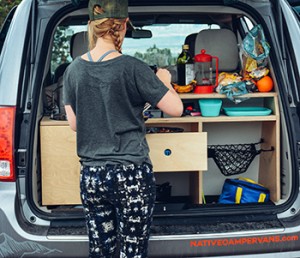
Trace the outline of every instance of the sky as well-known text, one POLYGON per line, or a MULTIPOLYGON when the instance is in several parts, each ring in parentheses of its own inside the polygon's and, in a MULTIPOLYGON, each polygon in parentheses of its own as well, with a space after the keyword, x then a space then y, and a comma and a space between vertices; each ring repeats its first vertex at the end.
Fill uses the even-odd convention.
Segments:
POLYGON ((152 38, 148 39, 137 39, 125 38, 122 49, 124 54, 132 55, 138 51, 143 53, 150 47, 151 47, 155 44, 159 48, 167 48, 171 49, 172 54, 174 57, 180 55, 186 36, 190 34, 198 32, 203 29, 208 28, 208 27, 204 25, 184 24, 171 24, 173 25, 147 26, 143 27, 143 29, 148 29, 152 31, 152 38))

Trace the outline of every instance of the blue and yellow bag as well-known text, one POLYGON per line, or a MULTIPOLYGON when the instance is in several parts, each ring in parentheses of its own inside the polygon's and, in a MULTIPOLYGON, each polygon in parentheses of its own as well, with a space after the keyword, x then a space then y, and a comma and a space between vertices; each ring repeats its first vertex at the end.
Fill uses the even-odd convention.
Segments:
POLYGON ((270 198, 270 193, 268 189, 252 180, 247 178, 241 178, 237 179, 226 179, 223 186, 222 192, 219 198, 219 203, 224 204, 233 204, 254 203, 261 203, 268 202, 270 198))

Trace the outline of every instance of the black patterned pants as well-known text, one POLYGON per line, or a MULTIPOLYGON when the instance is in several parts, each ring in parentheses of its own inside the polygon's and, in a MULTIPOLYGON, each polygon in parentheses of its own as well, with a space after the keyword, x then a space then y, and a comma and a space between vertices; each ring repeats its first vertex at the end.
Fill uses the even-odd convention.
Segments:
POLYGON ((84 208, 89 237, 89 258, 112 258, 116 250, 117 242, 119 242, 120 250, 120 258, 143 258, 147 257, 147 251, 149 235, 155 200, 155 181, 151 165, 145 163, 139 166, 133 165, 111 165, 95 167, 87 166, 82 166, 81 171, 80 186, 82 203, 84 208))

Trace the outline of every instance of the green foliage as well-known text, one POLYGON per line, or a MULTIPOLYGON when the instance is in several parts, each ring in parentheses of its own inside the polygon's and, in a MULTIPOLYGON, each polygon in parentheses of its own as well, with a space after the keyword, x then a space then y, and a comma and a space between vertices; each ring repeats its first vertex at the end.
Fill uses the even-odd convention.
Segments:
POLYGON ((70 40, 71 36, 67 34, 68 27, 65 27, 61 26, 59 27, 58 27, 54 35, 53 47, 52 51, 51 66, 51 70, 54 71, 60 64, 64 63, 69 62, 70 55, 70 40))
MULTIPOLYGON (((51 70, 54 71, 57 66, 71 60, 67 60, 69 57, 69 49, 70 37, 69 35, 68 37, 66 32, 68 28, 66 27, 58 27, 54 36, 53 48, 52 55, 51 70)), ((19 4, 22 0, 0 0, 0 27, 1 29, 6 17, 11 9, 15 6, 19 4)))
POLYGON ((1 0, 0 3, 0 27, 1 29, 6 17, 9 12, 14 6, 19 4, 22 1, 20 0, 1 0))

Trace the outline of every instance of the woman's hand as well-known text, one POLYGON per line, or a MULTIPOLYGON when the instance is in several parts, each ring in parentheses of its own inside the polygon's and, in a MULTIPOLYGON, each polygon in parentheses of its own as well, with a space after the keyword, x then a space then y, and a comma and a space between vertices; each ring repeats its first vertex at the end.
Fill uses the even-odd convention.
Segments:
POLYGON ((169 88, 169 90, 165 95, 159 102, 157 105, 158 108, 164 112, 171 116, 181 116, 183 112, 183 104, 180 98, 177 93, 174 89, 171 83, 171 76, 170 72, 166 69, 163 69, 159 68, 156 74, 161 81, 169 88))

